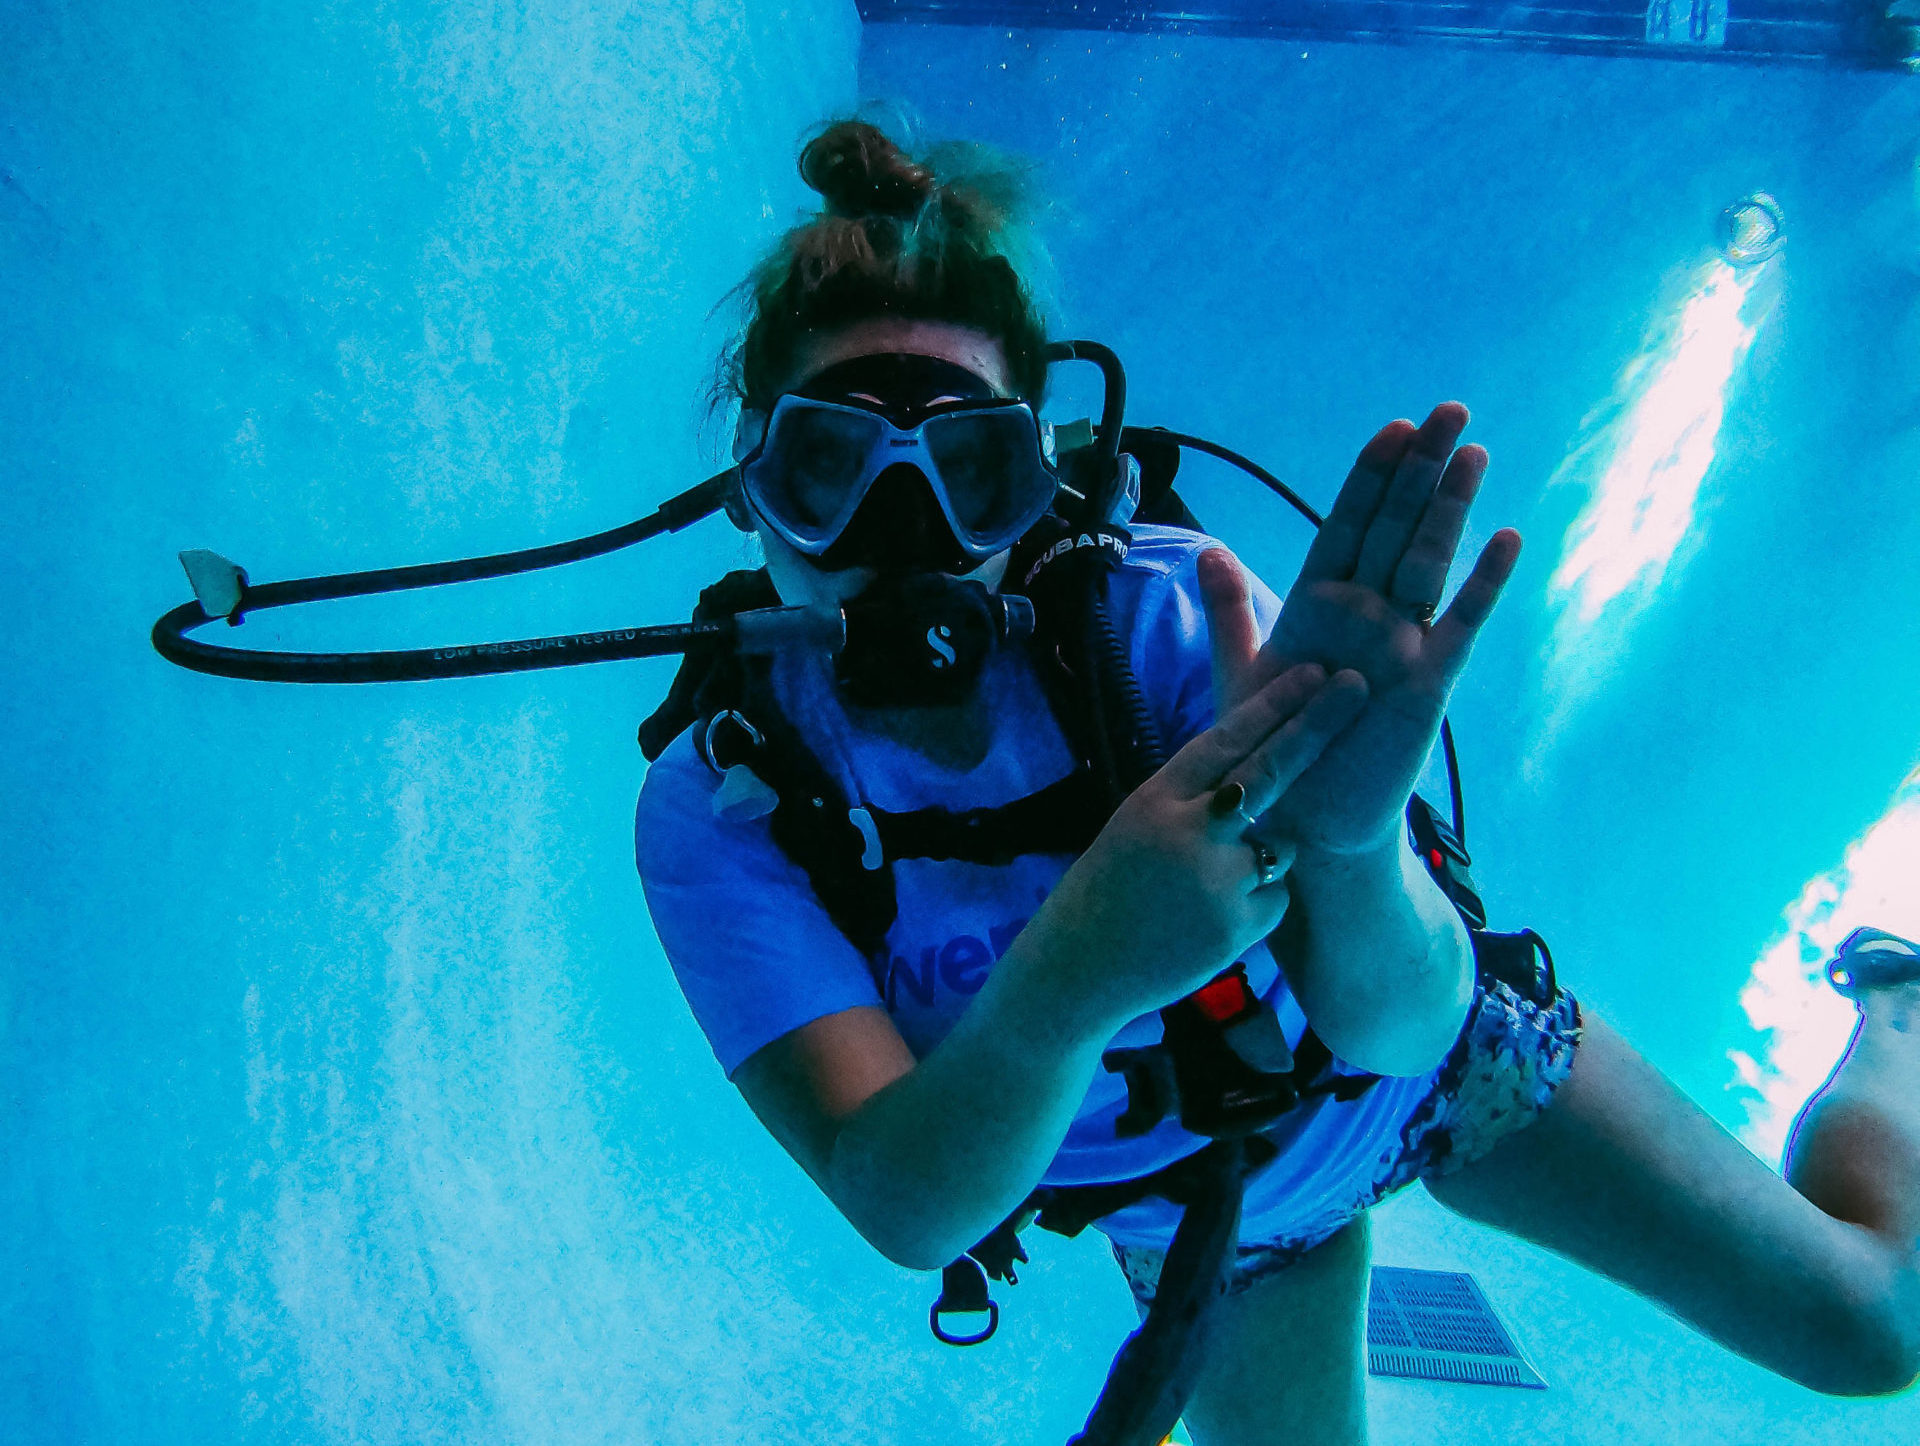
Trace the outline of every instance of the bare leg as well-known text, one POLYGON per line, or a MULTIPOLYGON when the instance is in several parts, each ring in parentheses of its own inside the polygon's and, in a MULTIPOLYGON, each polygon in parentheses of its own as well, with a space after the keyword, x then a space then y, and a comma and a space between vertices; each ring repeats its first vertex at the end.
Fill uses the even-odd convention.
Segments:
POLYGON ((1875 1047, 1856 1055, 1803 1114, 1793 1173, 1801 1194, 1738 1143, 1592 1013, 1584 1010, 1585 1033, 1570 1076, 1540 1118, 1456 1173, 1426 1181, 1431 1194, 1456 1211, 1539 1244, 1625 1285, 1749 1360, 1818 1391, 1843 1396, 1900 1392, 1920 1374, 1920 1269, 1908 1227, 1920 1195, 1920 1137, 1880 1093, 1898 1072, 1889 1063, 1875 1086, 1868 1084, 1877 1061, 1898 1055, 1875 1047), (1873 1154, 1849 1153, 1873 1142, 1873 1154))

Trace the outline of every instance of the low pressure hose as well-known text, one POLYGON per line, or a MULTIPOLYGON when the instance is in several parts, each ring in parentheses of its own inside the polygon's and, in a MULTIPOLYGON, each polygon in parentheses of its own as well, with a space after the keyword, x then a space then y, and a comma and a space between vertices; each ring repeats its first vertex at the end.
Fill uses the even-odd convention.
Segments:
POLYGON ((1128 736, 1123 740, 1136 776, 1125 784, 1129 790, 1160 769, 1167 760, 1165 746, 1107 606, 1105 588, 1100 587, 1092 600, 1090 623, 1096 663, 1102 678, 1102 691, 1117 704, 1117 714, 1128 736))

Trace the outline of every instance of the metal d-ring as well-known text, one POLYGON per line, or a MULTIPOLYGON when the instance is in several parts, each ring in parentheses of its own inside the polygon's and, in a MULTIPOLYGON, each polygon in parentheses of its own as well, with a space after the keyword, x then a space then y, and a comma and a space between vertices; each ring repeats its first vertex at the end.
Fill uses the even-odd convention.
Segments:
POLYGON ((730 721, 738 725, 746 735, 750 749, 758 750, 763 744, 764 740, 758 729, 737 710, 730 709, 713 715, 703 735, 700 752, 710 768, 717 773, 724 773, 724 768, 717 760, 714 753, 715 733, 721 724, 730 721))

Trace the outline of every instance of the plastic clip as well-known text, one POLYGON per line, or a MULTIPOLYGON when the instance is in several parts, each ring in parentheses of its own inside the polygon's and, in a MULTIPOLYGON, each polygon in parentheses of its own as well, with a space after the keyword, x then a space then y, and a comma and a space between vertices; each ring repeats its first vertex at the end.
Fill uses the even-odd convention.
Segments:
POLYGON ((731 822, 746 822, 766 816, 774 811, 779 802, 777 792, 744 763, 728 766, 722 773, 720 785, 711 799, 712 812, 715 817, 731 822))
POLYGON ((1127 1107, 1113 1122, 1116 1137, 1130 1138, 1145 1134, 1170 1115, 1178 1115, 1180 1108, 1180 1093, 1171 1055, 1163 1044, 1109 1049, 1101 1057, 1102 1067, 1109 1072, 1122 1075, 1127 1089, 1127 1107))
POLYGON ((884 865, 884 852, 877 826, 869 810, 864 806, 857 806, 849 810, 848 819, 862 836, 864 847, 860 862, 863 869, 869 871, 878 871, 884 865))
POLYGON ((236 626, 240 620, 240 610, 248 580, 245 570, 217 553, 201 549, 191 549, 178 554, 196 598, 208 618, 223 617, 236 626))

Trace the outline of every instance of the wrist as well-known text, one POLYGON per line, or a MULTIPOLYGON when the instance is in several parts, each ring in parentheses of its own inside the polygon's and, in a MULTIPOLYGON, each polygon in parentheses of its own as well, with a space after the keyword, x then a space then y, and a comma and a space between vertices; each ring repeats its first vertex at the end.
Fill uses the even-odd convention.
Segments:
POLYGON ((1396 828, 1375 841, 1357 849, 1331 849, 1308 843, 1300 843, 1290 874, 1295 884, 1309 887, 1324 882, 1398 889, 1402 879, 1402 854, 1407 852, 1401 831, 1396 828))
POLYGON ((1379 1074, 1417 1075, 1445 1054, 1457 1032, 1473 987, 1472 952, 1457 914, 1403 839, 1362 854, 1302 854, 1290 882, 1302 929, 1287 975, 1314 1030, 1347 1062, 1379 1074))
POLYGON ((1061 1045, 1105 1044, 1140 1010, 1115 997, 1110 970, 1101 966, 1111 957, 1112 941, 1108 936, 1104 950, 1100 940, 1106 933, 1077 896, 1071 871, 1015 939, 989 979, 1000 978, 1024 996, 1061 1045))

